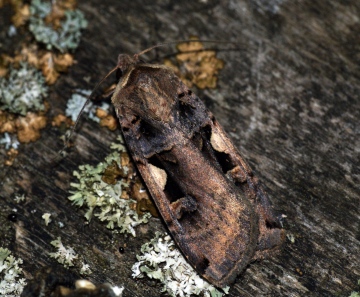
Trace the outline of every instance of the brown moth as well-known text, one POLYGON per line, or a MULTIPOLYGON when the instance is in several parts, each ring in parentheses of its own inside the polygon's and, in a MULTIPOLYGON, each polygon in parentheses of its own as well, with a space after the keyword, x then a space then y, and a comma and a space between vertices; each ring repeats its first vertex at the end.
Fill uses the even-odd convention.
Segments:
POLYGON ((198 97, 166 66, 144 63, 139 60, 139 54, 132 57, 123 54, 118 57, 117 68, 123 73, 112 96, 112 102, 116 110, 127 145, 153 199, 173 238, 184 255, 195 270, 211 283, 219 287, 223 287, 234 281, 235 277, 252 261, 260 258, 279 248, 284 236, 279 220, 273 214, 268 197, 242 156, 237 150, 223 129, 198 97))

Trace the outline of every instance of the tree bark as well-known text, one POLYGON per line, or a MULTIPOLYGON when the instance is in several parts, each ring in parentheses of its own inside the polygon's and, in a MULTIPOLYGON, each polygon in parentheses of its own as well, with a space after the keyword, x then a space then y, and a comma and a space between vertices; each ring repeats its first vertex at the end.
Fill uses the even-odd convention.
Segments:
MULTIPOLYGON (((359 219, 360 193, 360 123, 360 2, 327 0, 317 2, 306 0, 284 1, 239 0, 171 1, 130 1, 92 0, 78 4, 90 23, 74 56, 78 62, 52 88, 48 99, 51 116, 63 112, 74 89, 91 89, 115 64, 119 53, 133 54, 160 42, 187 39, 192 35, 205 39, 229 41, 236 44, 236 50, 228 50, 232 45, 216 44, 218 55, 226 62, 215 90, 196 91, 226 130, 265 186, 277 213, 285 215, 284 224, 288 238, 279 255, 251 264, 231 287, 229 296, 349 296, 352 291, 360 289, 357 283, 360 278, 360 223, 359 219)), ((140 246, 151 239, 156 231, 167 231, 160 220, 152 218, 148 224, 137 228, 137 237, 113 234, 95 218, 85 226, 84 212, 73 206, 67 198, 73 171, 81 164, 98 164, 110 151, 110 145, 121 131, 111 132, 95 123, 83 120, 74 139, 75 149, 54 168, 50 161, 61 147, 61 131, 48 125, 37 142, 19 146, 19 154, 13 165, 1 169, 1 206, 0 231, 1 245, 14 251, 16 256, 22 258, 26 277, 32 278, 37 270, 46 265, 57 265, 47 254, 54 251, 49 242, 60 236, 65 245, 72 246, 94 270, 89 279, 97 283, 107 282, 125 286, 124 296, 160 296, 161 285, 148 279, 134 280, 131 276, 131 267, 140 251, 140 246), (53 220, 65 222, 64 229, 53 223, 46 227, 41 217, 44 212, 51 212, 53 220), (14 196, 25 192, 26 201, 15 205, 14 196), (16 209, 18 219, 15 224, 5 218, 16 209), (118 248, 125 245, 125 253, 119 254, 118 248)), ((144 60, 161 62, 164 56, 175 51, 170 47, 163 47, 145 55, 144 60)), ((14 39, 13 48, 19 47, 21 40, 14 39)), ((2 31, 1 38, 5 45, 7 36, 2 31)), ((1 159, 5 159, 5 150, 1 146, 1 159)), ((6 33, 7 26, 1 26, 6 33)))

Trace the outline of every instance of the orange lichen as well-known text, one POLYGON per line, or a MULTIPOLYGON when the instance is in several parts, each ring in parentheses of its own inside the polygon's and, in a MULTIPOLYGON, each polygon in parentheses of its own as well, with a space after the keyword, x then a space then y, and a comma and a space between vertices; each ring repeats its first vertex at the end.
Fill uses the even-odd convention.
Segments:
POLYGON ((174 64, 169 60, 165 60, 164 64, 174 68, 175 71, 190 88, 194 85, 201 89, 208 88, 215 88, 217 83, 218 75, 219 71, 223 68, 224 64, 222 60, 216 58, 216 52, 211 50, 205 50, 201 42, 186 42, 178 44, 177 48, 180 53, 176 55, 176 64, 174 64))
POLYGON ((131 172, 132 174, 134 170, 134 166, 130 159, 130 158, 129 154, 125 152, 121 152, 120 154, 121 160, 121 166, 125 166, 129 167, 130 174, 131 172))
POLYGON ((59 72, 66 72, 70 66, 72 66, 74 63, 74 58, 71 54, 67 53, 63 54, 54 55, 54 59, 55 69, 59 72))
POLYGON ((23 45, 22 50, 13 57, 3 54, 0 57, 0 77, 4 76, 7 74, 9 66, 13 64, 16 68, 19 64, 19 63, 25 61, 36 68, 42 71, 43 74, 48 85, 54 84, 60 75, 60 73, 66 72, 70 66, 72 66, 74 62, 74 59, 72 55, 67 53, 65 54, 54 53, 50 51, 46 50, 39 49, 37 45, 23 45))
POLYGON ((24 143, 35 141, 40 137, 40 130, 44 128, 46 125, 47 120, 43 112, 37 113, 29 112, 24 116, 20 116, 13 114, 9 112, 0 110, 0 134, 7 132, 12 134, 16 133, 19 142, 24 143))
MULTIPOLYGON (((15 9, 15 13, 12 17, 11 20, 15 27, 19 27, 25 24, 28 20, 30 16, 30 9, 28 4, 18 3, 20 4, 14 5, 13 4, 14 11, 15 9)), ((14 2, 16 1, 11 1, 14 2)), ((20 2, 22 1, 17 1, 20 2)))
POLYGON ((4 164, 7 166, 12 166, 13 163, 18 154, 18 150, 17 150, 13 148, 12 148, 6 153, 8 158, 8 159, 4 161, 4 164))
POLYGON ((0 0, 0 8, 1 8, 5 5, 10 4, 14 12, 13 17, 12 15, 11 20, 15 27, 18 27, 25 24, 25 22, 29 19, 30 15, 29 4, 25 4, 23 0, 0 0))
POLYGON ((145 189, 143 184, 139 178, 140 177, 137 177, 131 188, 131 192, 130 196, 135 200, 137 201, 135 208, 136 212, 140 215, 142 215, 146 212, 150 212, 151 216, 158 217, 159 215, 156 206, 150 198, 148 191, 145 189))
POLYGON ((60 73, 56 71, 55 66, 53 54, 49 52, 42 56, 40 62, 41 60, 41 69, 44 76, 46 80, 46 83, 50 85, 55 83, 55 82, 58 78, 60 75, 60 73))
POLYGON ((7 132, 8 133, 15 133, 16 131, 16 125, 15 120, 16 122, 16 116, 13 114, 6 111, 0 110, 0 134, 7 132))
POLYGON ((77 6, 77 0, 61 0, 57 1, 59 6, 63 9, 67 9, 74 10, 77 6))
POLYGON ((58 114, 60 115, 55 116, 52 121, 51 124, 53 126, 59 127, 64 125, 67 129, 75 123, 69 118, 62 114, 58 114))
POLYGON ((39 60, 39 68, 41 69, 46 81, 48 85, 54 84, 60 75, 60 72, 66 72, 68 68, 68 67, 72 65, 74 61, 72 56, 69 54, 58 54, 58 55, 48 51, 41 56, 39 60))
POLYGON ((0 54, 0 77, 5 77, 8 73, 9 66, 12 62, 13 58, 12 58, 8 55, 4 54, 0 54))
POLYGON ((8 69, 6 67, 0 66, 0 77, 5 77, 7 75, 8 71, 8 69))
POLYGON ((96 111, 96 115, 99 119, 100 117, 100 125, 107 128, 112 131, 116 130, 118 124, 117 119, 113 116, 109 114, 104 110, 100 108, 97 108, 96 111))
POLYGON ((46 125, 47 120, 45 116, 42 114, 37 114, 32 112, 28 112, 25 117, 21 116, 16 119, 17 137, 20 143, 26 143, 35 141, 40 138, 40 130, 44 128, 46 125))

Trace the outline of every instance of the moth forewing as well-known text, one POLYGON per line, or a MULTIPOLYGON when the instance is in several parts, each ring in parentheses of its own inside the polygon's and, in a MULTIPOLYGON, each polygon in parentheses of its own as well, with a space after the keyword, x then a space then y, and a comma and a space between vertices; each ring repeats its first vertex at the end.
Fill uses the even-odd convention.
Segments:
POLYGON ((218 123, 197 96, 190 91, 184 83, 167 67, 142 63, 126 55, 119 55, 118 66, 123 74, 117 86, 112 98, 127 144, 134 160, 168 228, 179 247, 188 260, 201 275, 216 286, 223 287, 233 281, 238 274, 255 258, 264 254, 267 248, 276 249, 281 242, 283 233, 270 208, 267 197, 252 174, 251 170, 218 123))

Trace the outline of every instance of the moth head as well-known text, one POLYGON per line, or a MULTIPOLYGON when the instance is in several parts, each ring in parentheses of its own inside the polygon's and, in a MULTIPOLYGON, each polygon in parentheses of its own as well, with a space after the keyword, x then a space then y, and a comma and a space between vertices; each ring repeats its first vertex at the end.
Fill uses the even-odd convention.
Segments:
POLYGON ((136 63, 137 61, 138 60, 136 55, 133 57, 130 56, 126 54, 120 54, 118 57, 117 67, 115 67, 119 70, 120 70, 122 76, 128 70, 130 66, 136 63))
POLYGON ((118 57, 118 61, 116 67, 109 71, 109 73, 103 78, 97 84, 94 88, 91 93, 88 97, 86 102, 83 106, 81 110, 78 115, 74 125, 69 132, 69 134, 66 138, 64 147, 60 150, 59 155, 63 154, 68 146, 71 138, 79 121, 80 117, 84 110, 86 106, 89 102, 94 93, 103 82, 115 71, 119 71, 120 77, 124 75, 132 65, 136 64, 140 61, 139 57, 152 50, 156 48, 171 44, 182 42, 197 42, 222 43, 231 43, 231 42, 204 40, 200 40, 197 39, 193 40, 181 40, 163 43, 155 45, 144 50, 139 53, 130 56, 126 54, 120 54, 118 57))

